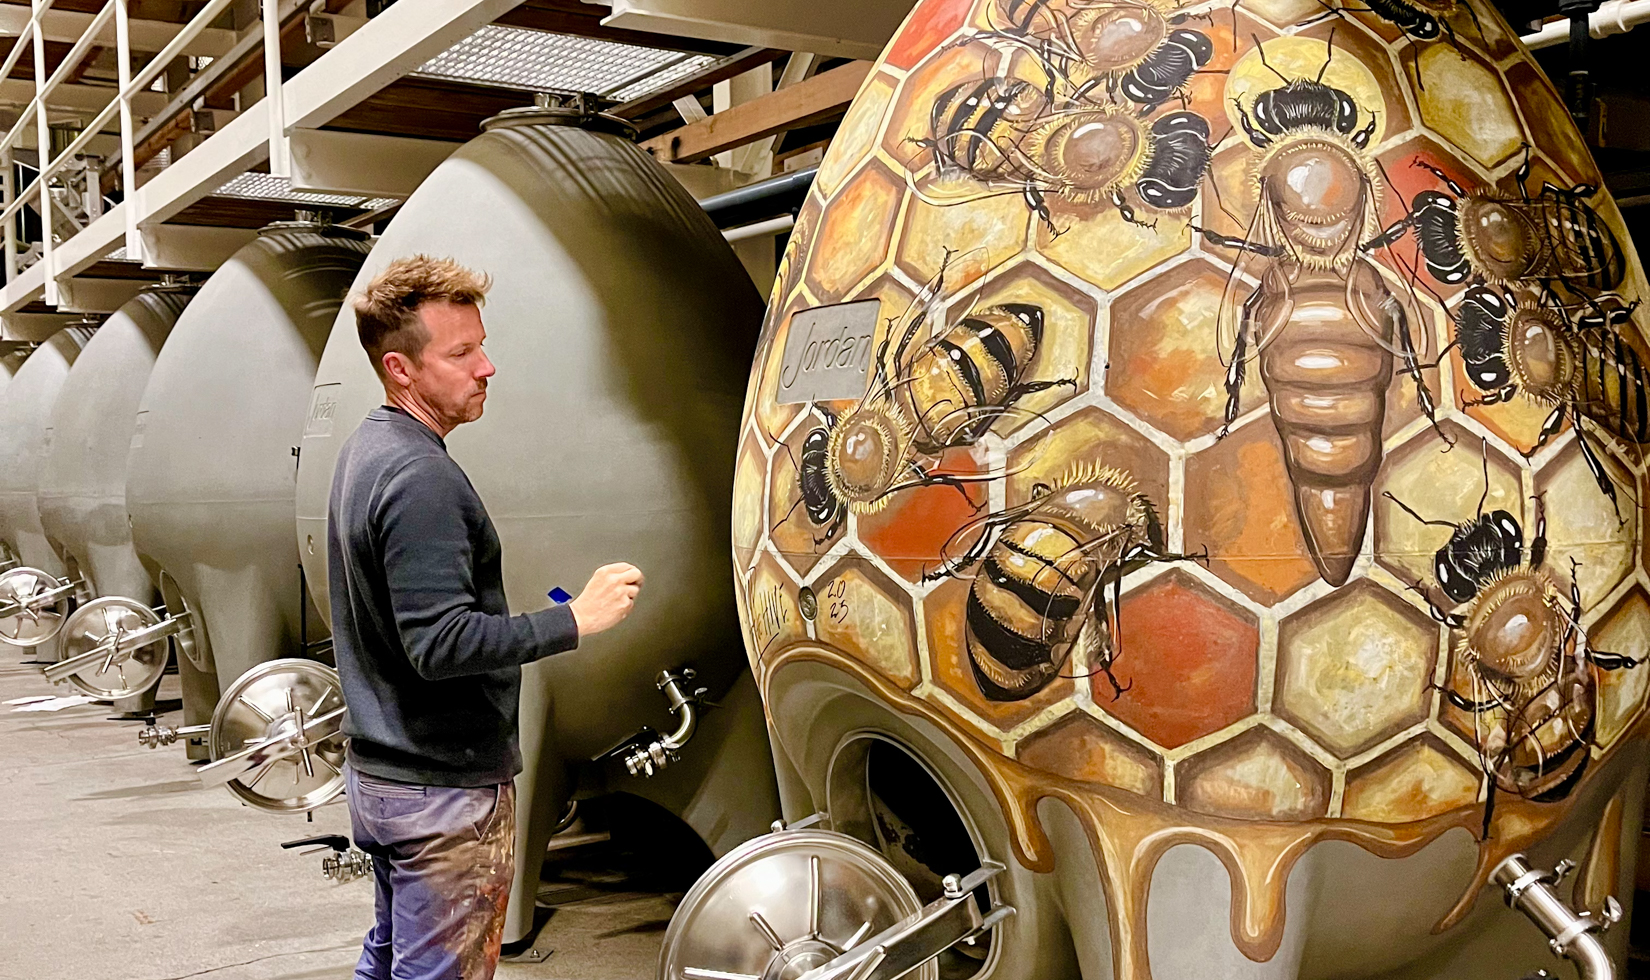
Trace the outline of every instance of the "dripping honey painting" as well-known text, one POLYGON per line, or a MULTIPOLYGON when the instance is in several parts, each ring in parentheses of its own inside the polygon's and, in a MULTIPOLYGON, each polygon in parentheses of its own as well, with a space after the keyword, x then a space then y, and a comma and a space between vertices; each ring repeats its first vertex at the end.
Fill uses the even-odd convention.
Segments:
POLYGON ((1502 904, 1491 877, 1508 855, 1581 862, 1580 884, 1554 887, 1597 927, 1629 896, 1646 771, 1643 719, 1650 678, 1650 588, 1642 526, 1650 420, 1645 276, 1618 212, 1562 101, 1495 9, 1479 1, 1346 3, 1339 0, 921 0, 867 78, 819 169, 772 294, 741 431, 732 540, 747 643, 783 773, 788 816, 819 812, 907 865, 922 858, 908 825, 896 833, 866 775, 867 740, 898 747, 941 784, 979 858, 1009 866, 991 887, 1015 909, 973 965, 1000 978, 1517 977, 1553 962, 1544 934, 1502 904))

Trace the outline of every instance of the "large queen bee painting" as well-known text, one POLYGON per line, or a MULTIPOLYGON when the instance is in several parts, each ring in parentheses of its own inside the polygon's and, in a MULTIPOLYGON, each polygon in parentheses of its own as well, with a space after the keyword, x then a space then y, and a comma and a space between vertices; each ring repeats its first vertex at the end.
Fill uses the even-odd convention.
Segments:
MULTIPOLYGON (((750 386, 739 457, 733 542, 750 656, 759 681, 802 650, 867 680, 903 711, 934 719, 991 769, 1023 863, 1048 865, 1035 802, 1052 795, 1091 815, 1101 799, 1155 815, 1154 832, 1237 854, 1264 837, 1292 861, 1318 839, 1346 839, 1393 858, 1459 827, 1481 847, 1480 869, 1552 832, 1599 773, 1639 742, 1650 671, 1650 597, 1641 524, 1650 411, 1644 275, 1611 197, 1558 95, 1497 12, 1476 0, 1219 0, 922 0, 864 85, 821 167, 780 270, 750 386), (865 359, 845 367, 798 360, 803 342, 825 328, 866 337, 865 359)), ((1088 823, 1105 886, 1119 975, 1151 975, 1128 895, 1151 868, 1105 861, 1120 823, 1088 823)), ((1277 949, 1281 897, 1238 928, 1238 891, 1282 887, 1234 872, 1234 942, 1258 963, 1277 949)), ((1471 908, 1482 874, 1437 925, 1448 930, 1471 908)))

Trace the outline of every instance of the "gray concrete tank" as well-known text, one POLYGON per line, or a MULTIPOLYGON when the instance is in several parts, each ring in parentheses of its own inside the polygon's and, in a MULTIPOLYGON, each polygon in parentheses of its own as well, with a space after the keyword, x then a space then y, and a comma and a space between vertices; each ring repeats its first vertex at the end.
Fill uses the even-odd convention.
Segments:
POLYGON ((50 439, 51 414, 65 381, 78 356, 95 331, 95 324, 85 323, 59 329, 32 351, 7 385, 0 401, 0 534, 20 564, 0 584, 0 640, 33 648, 35 660, 56 660, 56 635, 72 604, 73 562, 67 563, 49 541, 42 526, 37 503, 37 481, 50 439), (29 604, 26 612, 17 603, 29 604))
MULTIPOLYGON (((305 222, 271 224, 212 275, 177 322, 149 377, 130 438, 126 491, 134 548, 172 615, 191 613, 192 629, 180 644, 198 682, 185 688, 184 724, 201 726, 211 720, 218 694, 259 663, 304 654, 300 627, 307 620, 313 637, 319 625, 301 593, 298 557, 292 534, 295 457, 315 368, 340 303, 369 247, 363 233, 305 222)), ((190 757, 205 757, 204 746, 192 739, 190 757)))
MULTIPOLYGON (((176 320, 195 291, 194 286, 162 285, 144 290, 105 320, 68 372, 49 418, 50 439, 39 470, 37 499, 40 525, 53 550, 84 579, 88 595, 109 600, 88 614, 101 626, 130 627, 159 601, 157 589, 133 548, 126 502, 126 475, 129 446, 138 408, 153 366, 176 320)), ((153 709, 153 688, 166 664, 165 637, 133 658, 123 649, 120 663, 98 664, 68 678, 87 693, 111 697, 129 714, 153 709)), ((65 643, 72 648, 79 631, 68 625, 65 643)))
MULTIPOLYGON (((17 372, 36 346, 32 341, 0 341, 0 401, 4 400, 4 392, 17 372)), ((4 532, 0 529, 0 571, 16 563, 16 555, 10 543, 5 540, 4 532)))
MULTIPOLYGON (((529 928, 540 855, 575 782, 579 796, 621 791, 647 797, 680 815, 718 855, 764 829, 778 812, 764 722, 741 650, 726 536, 738 416, 762 303, 734 255, 690 195, 627 139, 578 124, 571 110, 520 110, 500 116, 432 173, 381 236, 356 282, 358 289, 393 260, 418 253, 448 256, 494 276, 484 313, 488 353, 497 366, 484 417, 451 433, 446 443, 482 497, 502 539, 506 590, 512 613, 545 608, 552 586, 576 593, 597 566, 613 560, 631 560, 648 576, 642 600, 624 625, 524 670, 521 731, 526 770, 518 780, 518 874, 504 939, 519 940, 529 928), (644 726, 676 725, 655 683, 660 672, 691 665, 720 708, 704 714, 693 741, 654 778, 631 777, 617 758, 586 765, 644 726)), ((325 609, 327 502, 338 447, 383 396, 348 309, 341 311, 319 368, 299 466, 298 536, 311 587, 325 609)))

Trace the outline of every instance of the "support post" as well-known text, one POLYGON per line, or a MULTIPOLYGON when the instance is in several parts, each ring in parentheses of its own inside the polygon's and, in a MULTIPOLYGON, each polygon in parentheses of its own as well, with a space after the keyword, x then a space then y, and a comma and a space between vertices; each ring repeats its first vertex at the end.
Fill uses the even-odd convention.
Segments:
POLYGON ((37 153, 40 176, 38 183, 40 199, 39 206, 42 240, 40 261, 44 275, 44 302, 55 307, 59 300, 57 283, 53 270, 54 225, 48 175, 51 159, 51 142, 47 107, 43 98, 46 78, 46 59, 43 32, 38 26, 48 0, 31 0, 37 24, 32 32, 35 85, 35 115, 37 134, 37 153))
POLYGON ((121 150, 121 183, 123 199, 130 202, 124 209, 125 221, 125 250, 128 258, 140 262, 144 259, 143 244, 137 222, 139 210, 133 200, 136 194, 135 131, 131 102, 131 44, 129 15, 127 0, 111 0, 115 5, 119 115, 121 150))
POLYGON ((262 8, 265 66, 265 99, 268 106, 269 138, 269 172, 276 177, 290 178, 291 172, 287 140, 280 43, 279 0, 262 0, 262 8))
MULTIPOLYGON (((18 272, 17 265, 17 240, 16 231, 17 219, 15 215, 4 221, 4 265, 5 281, 9 283, 15 280, 18 272)), ((0 165, 4 171, 0 188, 0 206, 9 209, 17 189, 15 185, 16 175, 12 151, 6 150, 0 157, 0 165)))

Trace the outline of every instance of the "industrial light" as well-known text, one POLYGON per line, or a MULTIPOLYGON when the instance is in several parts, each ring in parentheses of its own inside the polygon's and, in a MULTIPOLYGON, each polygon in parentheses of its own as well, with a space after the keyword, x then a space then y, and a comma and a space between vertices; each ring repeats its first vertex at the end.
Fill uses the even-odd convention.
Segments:
POLYGON ((715 62, 713 57, 584 37, 489 24, 419 67, 415 75, 483 83, 536 91, 589 92, 621 102, 637 98, 664 87, 715 62))
POLYGON ((353 195, 292 191, 289 179, 259 172, 248 172, 232 179, 219 187, 214 193, 219 196, 303 203, 374 210, 396 203, 398 198, 375 198, 353 195))

